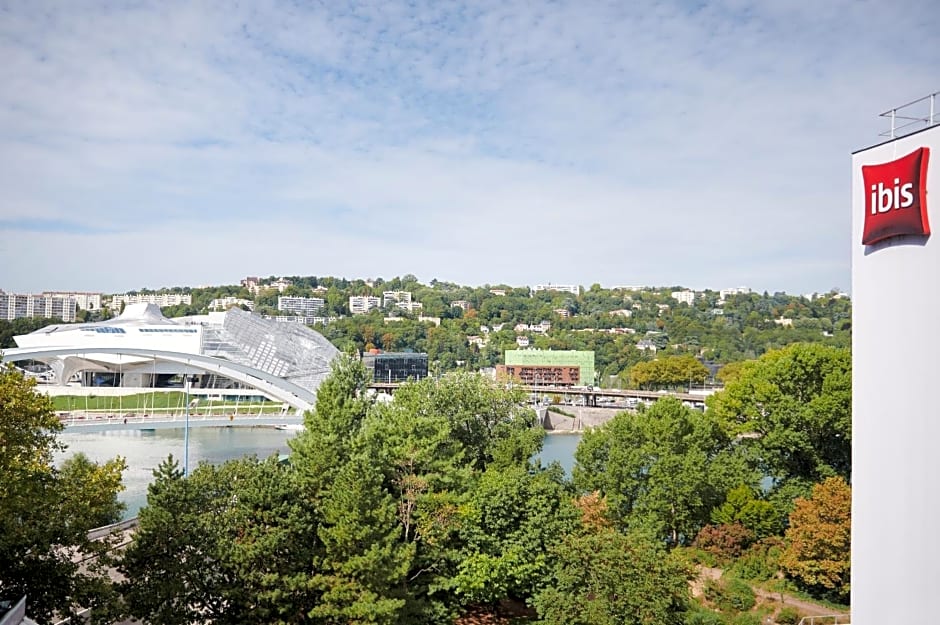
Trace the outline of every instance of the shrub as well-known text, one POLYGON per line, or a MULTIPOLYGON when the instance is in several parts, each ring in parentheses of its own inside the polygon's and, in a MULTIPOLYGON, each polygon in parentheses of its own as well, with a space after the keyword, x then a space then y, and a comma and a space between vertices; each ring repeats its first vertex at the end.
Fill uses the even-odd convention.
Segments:
POLYGON ((793 607, 784 607, 779 612, 775 620, 780 625, 797 625, 802 617, 793 607))
POLYGON ((740 523, 736 522, 716 525, 707 525, 700 530, 694 541, 694 546, 712 554, 723 561, 728 562, 742 555, 754 539, 754 534, 740 523))
POLYGON ((765 581, 774 578, 780 570, 779 561, 784 548, 784 541, 778 537, 769 537, 750 546, 746 552, 734 562, 731 568, 734 575, 742 579, 757 581, 765 581))
POLYGON ((705 585, 705 597, 723 612, 735 613, 747 611, 754 607, 756 601, 754 592, 746 582, 734 577, 726 576, 719 580, 708 580, 705 585))
POLYGON ((695 610, 687 613, 684 621, 684 625, 726 625, 723 617, 718 613, 702 608, 695 610))
POLYGON ((760 617, 758 615, 750 613, 743 613, 737 615, 730 621, 730 625, 762 625, 760 617))

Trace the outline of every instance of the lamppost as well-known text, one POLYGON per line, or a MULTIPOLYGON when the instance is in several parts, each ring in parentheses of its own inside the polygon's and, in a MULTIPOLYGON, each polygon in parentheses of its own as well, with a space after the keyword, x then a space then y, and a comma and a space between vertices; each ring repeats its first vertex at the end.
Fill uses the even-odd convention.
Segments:
POLYGON ((184 375, 185 401, 185 417, 184 440, 184 476, 188 476, 189 454, 189 428, 190 406, 190 385, 192 381, 191 377, 188 373, 184 375))

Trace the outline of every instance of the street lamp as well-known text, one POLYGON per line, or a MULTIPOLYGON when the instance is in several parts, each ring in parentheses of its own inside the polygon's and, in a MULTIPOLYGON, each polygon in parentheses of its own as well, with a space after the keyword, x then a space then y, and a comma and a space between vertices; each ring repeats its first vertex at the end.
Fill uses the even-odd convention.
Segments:
POLYGON ((184 476, 188 476, 189 456, 189 428, 190 406, 190 385, 194 377, 184 373, 185 403, 185 417, 184 440, 184 476))

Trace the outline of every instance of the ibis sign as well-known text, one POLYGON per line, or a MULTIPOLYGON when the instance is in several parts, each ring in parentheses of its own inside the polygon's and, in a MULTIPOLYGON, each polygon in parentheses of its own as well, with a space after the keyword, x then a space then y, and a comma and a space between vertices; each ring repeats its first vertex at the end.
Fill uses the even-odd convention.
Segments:
POLYGON ((926 147, 921 147, 907 155, 886 163, 861 166, 866 200, 862 244, 870 245, 889 238, 902 235, 929 235, 926 180, 930 150, 926 147))

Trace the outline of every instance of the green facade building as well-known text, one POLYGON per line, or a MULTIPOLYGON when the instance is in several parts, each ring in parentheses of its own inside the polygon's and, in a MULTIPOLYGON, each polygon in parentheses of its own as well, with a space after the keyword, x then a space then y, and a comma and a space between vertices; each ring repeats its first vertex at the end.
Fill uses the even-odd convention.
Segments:
POLYGON ((506 350, 505 355, 505 366, 554 366, 558 367, 569 366, 576 366, 580 368, 580 385, 584 386, 593 385, 595 382, 594 351, 562 350, 506 350))

